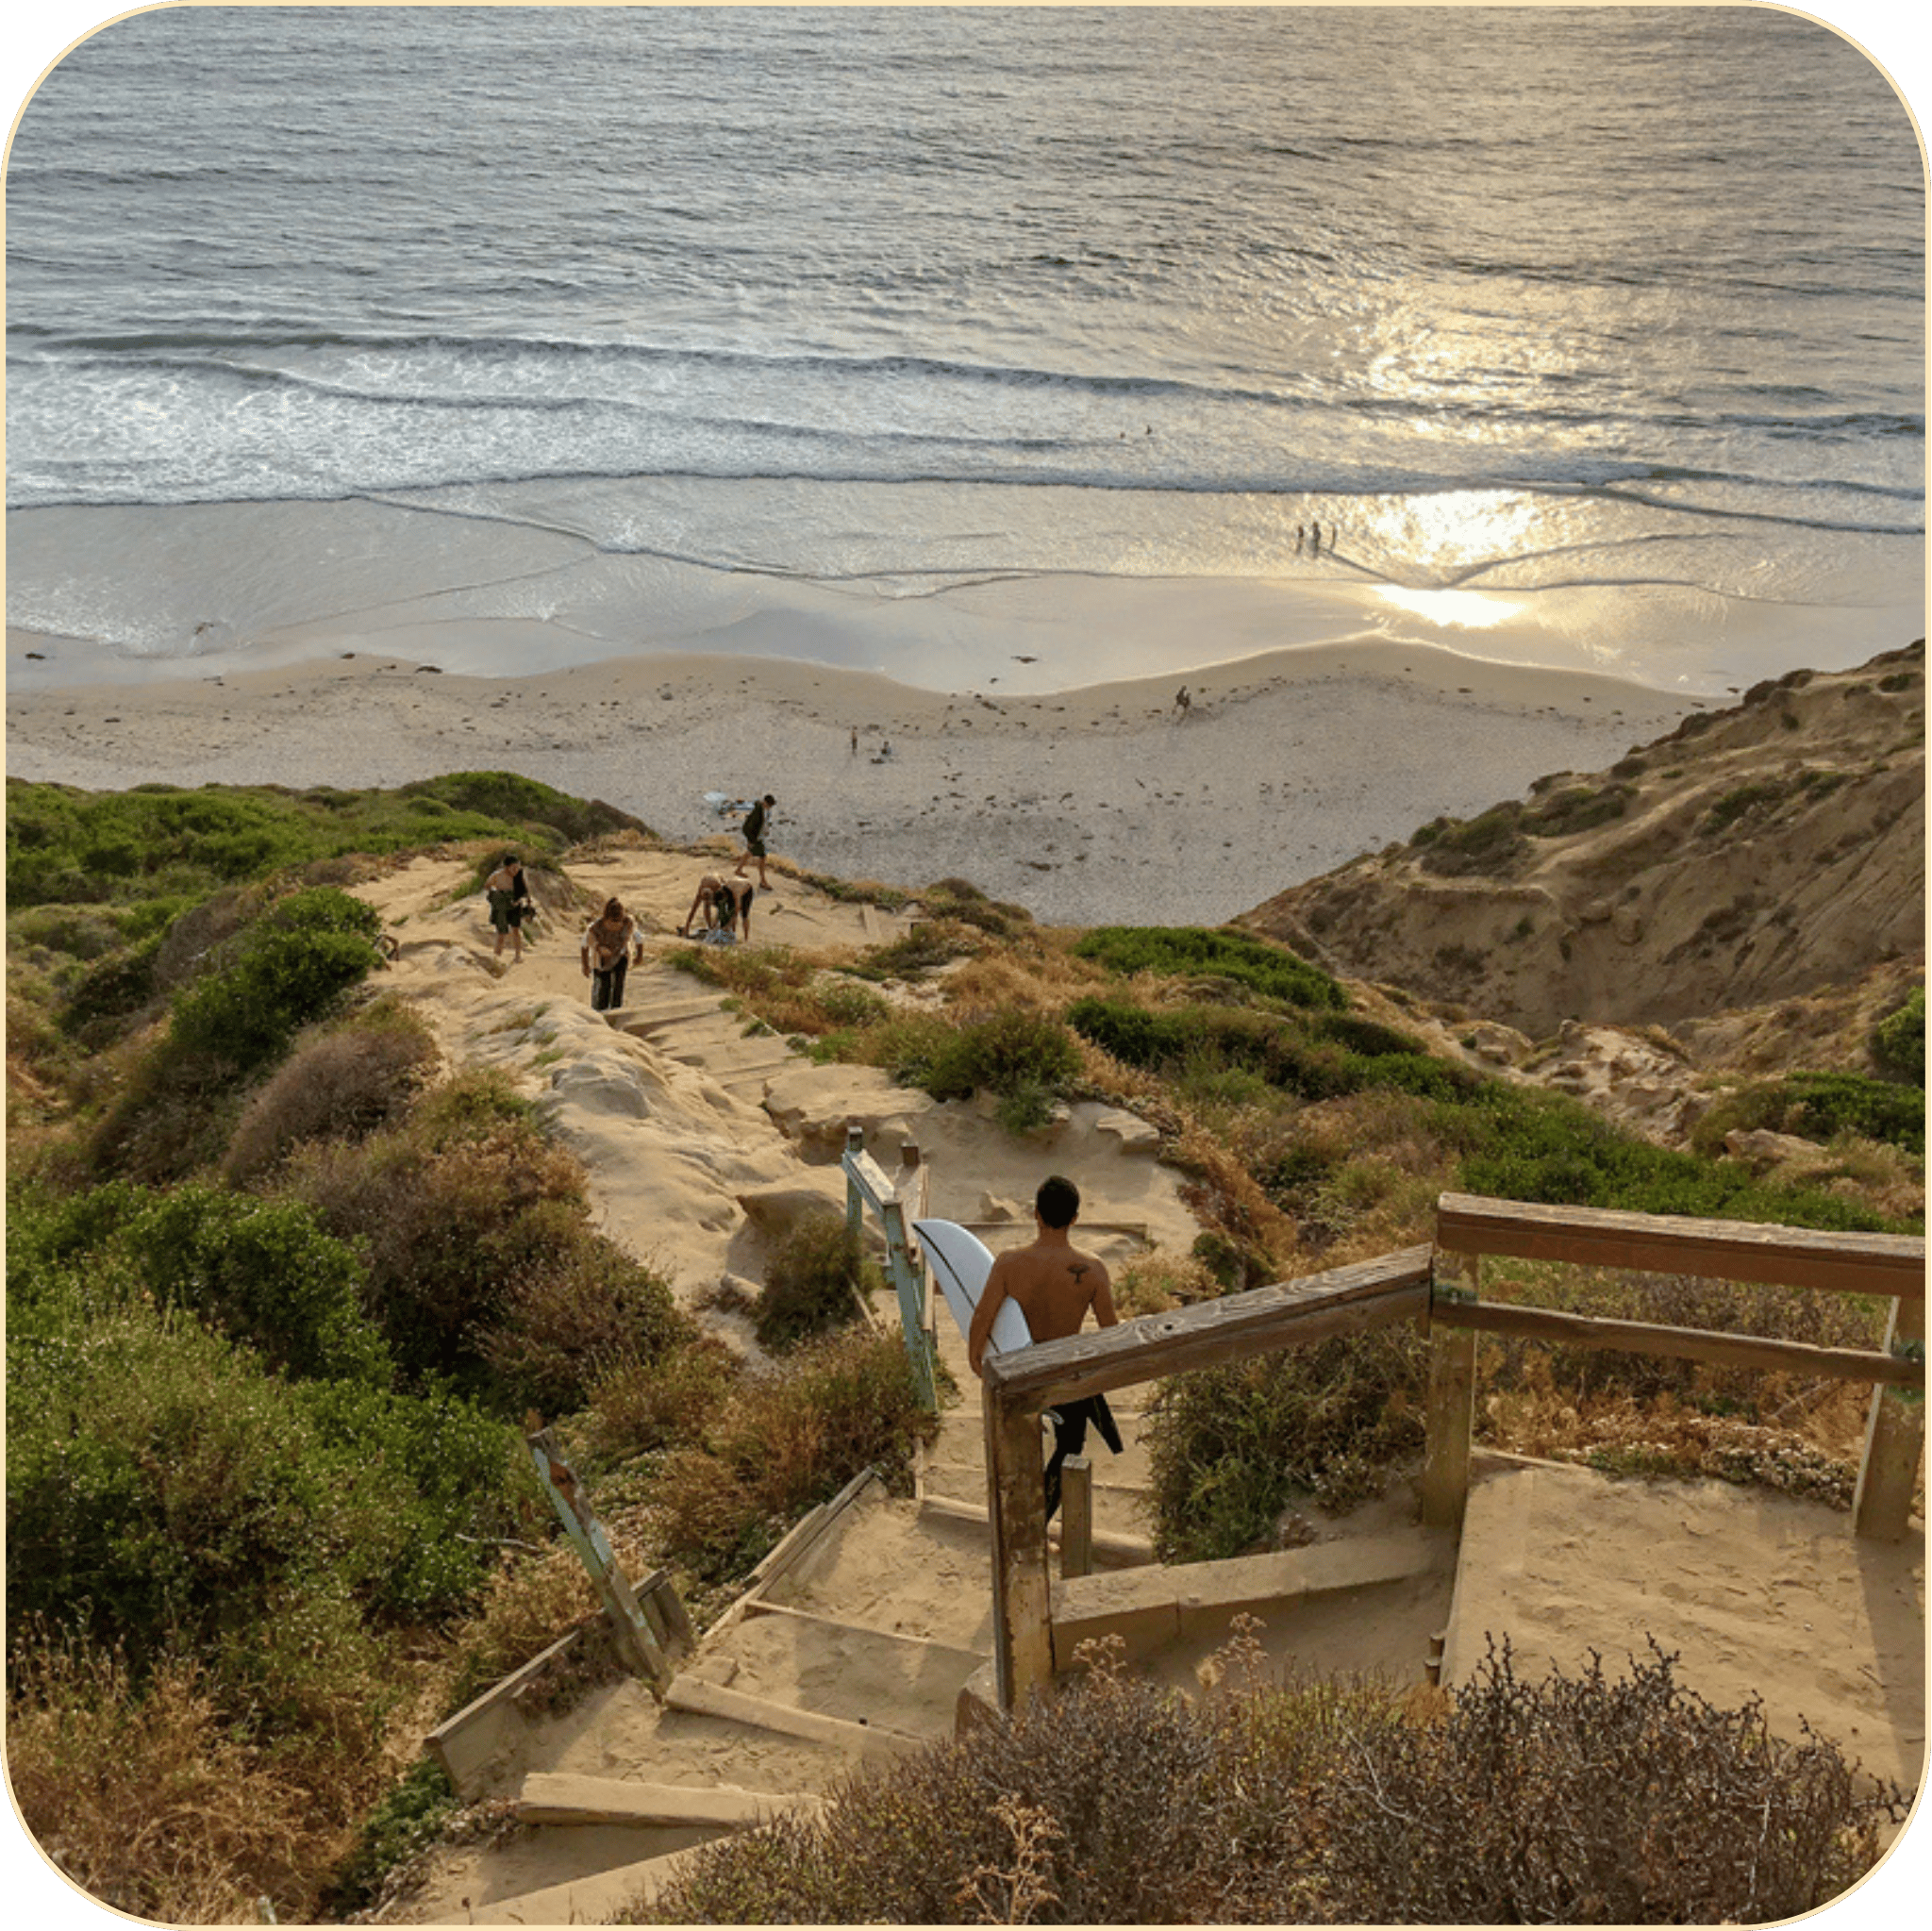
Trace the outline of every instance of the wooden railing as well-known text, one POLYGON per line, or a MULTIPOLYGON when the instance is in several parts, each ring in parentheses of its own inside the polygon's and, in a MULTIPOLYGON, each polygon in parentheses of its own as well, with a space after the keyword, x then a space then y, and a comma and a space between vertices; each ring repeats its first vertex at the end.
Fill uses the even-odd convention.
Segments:
POLYGON ((846 1180, 846 1224, 855 1240, 860 1237, 867 1209, 878 1217, 885 1240, 887 1273, 898 1302, 903 1338, 921 1402, 929 1412, 937 1410, 936 1358, 926 1273, 908 1232, 910 1222, 924 1215, 929 1179, 917 1142, 903 1142, 898 1178, 891 1178, 865 1149, 862 1128, 849 1124, 841 1165, 846 1180))
POLYGON ((1536 1205, 1448 1194, 1440 1198, 1429 1317, 1431 1354, 1423 1505, 1424 1522, 1440 1527, 1459 1525, 1466 1504, 1473 1423, 1475 1334, 1482 1331, 1764 1369, 1779 1369, 1874 1384, 1853 1515, 1857 1534, 1880 1540, 1904 1538, 1923 1444, 1924 1240, 1912 1237, 1821 1232, 1773 1225, 1536 1205), (1892 1302, 1884 1352, 1838 1348, 1519 1307, 1480 1300, 1481 1262, 1488 1256, 1690 1275, 1887 1297, 1892 1302))
POLYGON ((1219 1365, 1335 1335, 1427 1316, 1431 1249, 1421 1245, 1399 1254, 1282 1285, 1273 1286, 987 1358, 983 1385, 983 1408, 993 1570, 995 1680, 1001 1707, 1010 1710, 1028 1693, 1051 1684, 1054 1665, 1040 1418, 1047 1407, 1190 1370, 1219 1365))
POLYGON ((1754 1367, 1799 1369, 1875 1385, 1854 1517, 1858 1534, 1890 1540, 1904 1536, 1923 1442, 1924 1242, 1921 1240, 1532 1206, 1445 1194, 1439 1203, 1436 1244, 989 1358, 982 1390, 993 1564, 995 1663, 1002 1708, 1052 1682, 1054 1655, 1039 1418, 1053 1404, 1403 1320, 1418 1320, 1431 1335, 1423 1517, 1430 1525, 1459 1526, 1466 1499, 1473 1429, 1475 1335, 1479 1329, 1754 1367), (1483 1303, 1479 1294, 1481 1257, 1508 1256, 1890 1296, 1893 1306, 1885 1351, 1834 1348, 1483 1303))

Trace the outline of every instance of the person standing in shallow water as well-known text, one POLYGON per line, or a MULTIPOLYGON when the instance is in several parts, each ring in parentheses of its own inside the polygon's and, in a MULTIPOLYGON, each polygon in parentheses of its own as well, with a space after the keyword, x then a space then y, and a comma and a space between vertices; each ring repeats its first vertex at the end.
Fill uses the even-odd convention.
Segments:
POLYGON ((767 851, 765 834, 770 810, 775 804, 775 798, 767 792, 755 804, 741 826, 746 844, 746 853, 741 856, 736 868, 736 875, 744 875, 751 859, 755 857, 758 865, 758 881, 760 889, 769 891, 769 882, 766 873, 767 851))
MULTIPOLYGON (((1079 1193, 1073 1181, 1052 1174, 1039 1188, 1035 1202, 1036 1240, 1026 1246, 997 1257, 974 1311, 968 1337, 969 1362, 974 1373, 983 1375, 985 1353, 999 1308, 1009 1298, 1019 1304, 1036 1343, 1077 1334, 1090 1308, 1101 1327, 1118 1324, 1108 1271, 1096 1257, 1074 1247, 1069 1234, 1079 1209, 1079 1193)), ((1050 1522, 1059 1505, 1063 1461, 1083 1450, 1090 1422, 1114 1455, 1122 1452, 1122 1438, 1103 1394, 1060 1404, 1049 1410, 1056 1444, 1044 1472, 1046 1519, 1050 1522)))
POLYGON ((501 957, 507 937, 513 944, 513 962, 520 962, 523 949, 522 925, 534 907, 520 858, 514 854, 506 854, 499 868, 486 879, 486 899, 491 923, 495 930, 495 957, 501 957))
POLYGON ((586 926, 579 948, 583 974, 591 980, 591 1005, 594 1011, 611 1011, 622 1003, 625 980, 633 951, 641 956, 641 944, 634 920, 625 912, 619 898, 609 897, 598 918, 586 926))

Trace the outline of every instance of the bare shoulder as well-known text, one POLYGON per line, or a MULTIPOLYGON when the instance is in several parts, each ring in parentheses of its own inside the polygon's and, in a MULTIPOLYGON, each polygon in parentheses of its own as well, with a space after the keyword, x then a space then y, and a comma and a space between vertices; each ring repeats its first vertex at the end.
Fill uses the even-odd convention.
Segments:
POLYGON ((1064 1264, 1073 1276, 1084 1286, 1091 1288, 1108 1284, 1109 1278, 1106 1266, 1097 1257, 1077 1249, 1070 1250, 1064 1264))

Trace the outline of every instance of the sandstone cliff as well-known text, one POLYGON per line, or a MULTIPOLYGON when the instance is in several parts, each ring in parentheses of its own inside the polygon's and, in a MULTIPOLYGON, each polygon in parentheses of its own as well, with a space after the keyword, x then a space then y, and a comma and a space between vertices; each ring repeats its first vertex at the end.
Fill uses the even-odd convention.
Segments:
POLYGON ((1332 972, 1399 986, 1428 1000, 1457 1004, 1539 1038, 1573 1022, 1657 1025, 1849 985, 1884 961, 1923 960, 1924 938, 1924 687, 1923 641, 1847 673, 1792 674, 1754 688, 1734 709, 1693 714, 1674 732, 1595 774, 1556 774, 1537 781, 1527 801, 1499 804, 1472 821, 1438 820, 1410 840, 1276 895, 1238 922, 1285 942, 1332 972))

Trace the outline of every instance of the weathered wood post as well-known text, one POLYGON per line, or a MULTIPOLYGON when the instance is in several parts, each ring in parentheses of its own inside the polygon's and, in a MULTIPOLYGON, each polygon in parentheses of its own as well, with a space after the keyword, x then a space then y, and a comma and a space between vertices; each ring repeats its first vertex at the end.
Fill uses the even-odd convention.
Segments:
MULTIPOLYGON (((1865 1444, 1854 1506, 1855 1531, 1861 1537, 1883 1541, 1902 1541, 1907 1533, 1910 1507, 1924 1446, 1924 1397, 1923 1384, 1917 1387, 1874 1385, 1870 1399, 1865 1444)), ((1924 1363, 1924 1298, 1900 1295, 1893 1300, 1885 1350, 1893 1357, 1924 1363)))
POLYGON ((856 1241, 863 1238, 864 1202, 858 1182, 853 1168, 853 1161, 864 1152, 864 1137, 862 1128, 855 1122, 848 1121, 844 1157, 841 1164, 846 1174, 846 1224, 849 1236, 856 1241))
POLYGON ((902 1174, 896 1185, 864 1150, 862 1129, 848 1123, 846 1148, 841 1163, 847 1182, 846 1217, 848 1231, 855 1240, 862 1237, 865 1208, 869 1206, 878 1214, 885 1235, 887 1271, 899 1306, 904 1342, 921 1403, 929 1411, 937 1408, 937 1385, 933 1348, 925 1318, 925 1282, 924 1262, 914 1260, 905 1207, 909 1201, 916 1214, 924 1196, 924 1178, 916 1143, 902 1148, 902 1174))
POLYGON ((585 1497, 575 1473, 558 1451, 548 1428, 526 1428, 526 1442, 539 1476, 608 1613, 620 1652, 628 1667, 645 1680, 655 1697, 661 1702, 674 1674, 671 1662, 614 1556, 606 1534, 585 1497))
POLYGON ((1062 1465, 1060 1552, 1060 1572, 1063 1578, 1089 1575, 1092 1569, 1092 1462, 1087 1456, 1072 1456, 1062 1465))
POLYGON ((1049 1690, 1053 1673, 1050 1583, 1048 1570, 1040 1408, 1004 1400, 998 1385, 1000 1358, 989 1358, 982 1394, 992 1553, 996 1682, 1000 1708, 1011 1714, 1032 1694, 1049 1690))
POLYGON ((1425 1457, 1422 1486, 1422 1521, 1426 1527, 1460 1528, 1467 1504, 1474 1416, 1475 1329, 1451 1326, 1435 1318, 1438 1307, 1446 1314, 1479 1298, 1479 1257, 1437 1247, 1432 1257, 1429 1338, 1430 1352, 1425 1420, 1425 1457))

